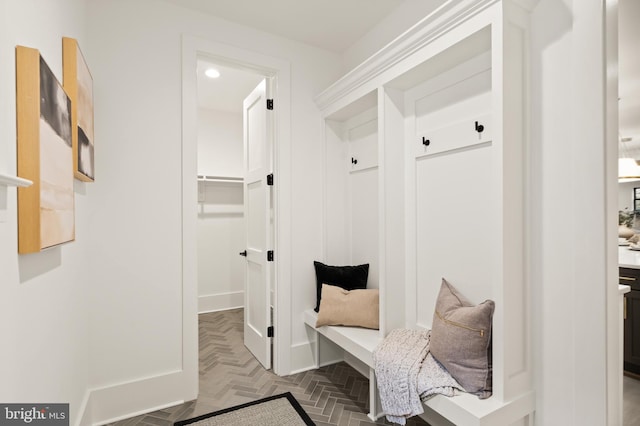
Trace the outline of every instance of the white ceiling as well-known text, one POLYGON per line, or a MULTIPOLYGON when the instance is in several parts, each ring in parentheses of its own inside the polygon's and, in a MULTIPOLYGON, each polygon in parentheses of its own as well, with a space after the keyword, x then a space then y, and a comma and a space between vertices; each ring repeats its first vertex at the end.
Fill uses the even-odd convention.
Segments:
POLYGON ((264 77, 258 74, 216 63, 203 58, 198 58, 197 65, 198 101, 198 106, 202 108, 238 113, 242 113, 242 102, 264 77), (220 77, 215 79, 205 76, 204 72, 211 67, 217 69, 220 73, 220 77))
MULTIPOLYGON (((267 1, 247 0, 164 0, 183 7, 209 14, 231 21, 339 53, 344 51, 358 40, 388 14, 398 7, 405 0, 271 0, 267 1)), ((203 108, 240 113, 242 109, 242 101, 263 77, 249 72, 214 63, 204 58, 198 58, 198 104, 203 108), (219 79, 211 79, 203 75, 208 66, 213 66, 222 73, 219 79)))
POLYGON ((358 40, 387 15, 399 6, 404 0, 247 0, 165 0, 181 6, 213 15, 231 21, 339 53, 343 52, 358 40))

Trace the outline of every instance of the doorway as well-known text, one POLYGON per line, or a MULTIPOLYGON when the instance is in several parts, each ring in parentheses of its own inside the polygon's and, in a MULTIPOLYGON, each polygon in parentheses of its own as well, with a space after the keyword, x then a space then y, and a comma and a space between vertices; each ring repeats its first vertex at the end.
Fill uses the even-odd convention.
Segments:
POLYGON ((272 352, 271 338, 273 305, 271 301, 273 275, 273 257, 268 257, 273 243, 273 217, 271 188, 267 181, 272 171, 272 116, 269 106, 272 79, 253 70, 201 56, 197 58, 198 123, 197 127, 198 219, 197 233, 198 251, 198 314, 240 308, 244 309, 244 344, 266 370, 271 368, 272 352))
MULTIPOLYGON (((278 244, 291 240, 291 166, 288 160, 291 152, 290 117, 290 64, 286 61, 233 46, 185 35, 182 41, 182 99, 182 217, 183 231, 182 235, 183 329, 183 363, 182 367, 186 397, 196 396, 198 387, 198 250, 198 183, 196 178, 198 174, 198 104, 198 88, 196 70, 198 58, 205 58, 213 62, 271 79, 274 93, 273 97, 275 102, 272 159, 272 169, 276 180, 270 194, 273 209, 273 249, 275 253, 275 260, 272 265, 273 294, 271 302, 273 318, 271 323, 275 329, 273 340, 273 371, 280 376, 291 372, 290 360, 291 340, 290 325, 291 257, 289 244, 278 244)), ((237 256, 239 252, 230 252, 229 256, 237 256)))
POLYGON ((264 77, 254 73, 226 66, 199 56, 197 63, 198 99, 197 164, 198 186, 197 256, 198 260, 198 314, 244 307, 245 263, 239 253, 245 250, 245 228, 243 188, 243 100, 264 77))

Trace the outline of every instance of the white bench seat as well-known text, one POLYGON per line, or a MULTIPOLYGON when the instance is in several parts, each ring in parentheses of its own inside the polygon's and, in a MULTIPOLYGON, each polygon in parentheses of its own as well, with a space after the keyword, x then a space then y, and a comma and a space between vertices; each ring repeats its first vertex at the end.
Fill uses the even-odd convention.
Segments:
POLYGON ((358 327, 334 326, 322 326, 318 328, 314 327, 317 321, 317 313, 311 309, 304 312, 304 320, 306 324, 316 329, 318 333, 324 336, 335 343, 346 351, 351 354, 371 368, 374 368, 372 355, 375 349, 382 339, 378 330, 367 329, 358 327))
MULTIPOLYGON (((522 417, 520 413, 533 411, 535 402, 534 392, 528 392, 513 400, 504 402, 492 397, 482 400, 471 394, 463 393, 454 397, 449 397, 437 395, 424 402, 424 406, 434 411, 452 423, 459 426, 487 426, 510 425, 522 417)), ((316 328, 317 313, 311 309, 304 312, 304 322, 320 334, 363 362, 369 367, 370 393, 370 411, 368 415, 371 419, 375 420, 384 414, 378 411, 379 404, 373 361, 373 351, 382 340, 378 330, 373 330, 356 327, 334 326, 323 326, 316 328)))
POLYGON ((494 397, 482 400, 473 394, 463 393, 454 397, 448 397, 441 395, 435 395, 423 404, 456 425, 463 426, 488 426, 511 425, 522 417, 523 412, 533 412, 535 401, 534 392, 528 392, 511 401, 503 402, 494 397))

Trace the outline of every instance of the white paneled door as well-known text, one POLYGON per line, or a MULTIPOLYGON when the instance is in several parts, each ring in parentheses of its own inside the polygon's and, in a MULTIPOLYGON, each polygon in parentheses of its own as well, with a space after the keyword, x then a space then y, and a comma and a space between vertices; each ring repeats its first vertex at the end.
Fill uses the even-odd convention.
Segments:
POLYGON ((271 325, 270 296, 271 263, 268 259, 268 252, 271 248, 271 196, 270 191, 272 187, 268 185, 267 177, 271 172, 271 111, 267 110, 267 81, 263 80, 244 101, 243 107, 244 171, 244 202, 246 230, 246 268, 244 318, 244 344, 267 370, 271 368, 271 339, 268 335, 268 329, 271 325))

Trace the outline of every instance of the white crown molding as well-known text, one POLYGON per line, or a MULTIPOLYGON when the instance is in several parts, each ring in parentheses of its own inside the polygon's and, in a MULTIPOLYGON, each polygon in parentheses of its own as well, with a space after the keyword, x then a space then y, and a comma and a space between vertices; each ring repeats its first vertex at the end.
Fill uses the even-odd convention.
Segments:
MULTIPOLYGON (((345 75, 325 90, 315 97, 315 102, 322 111, 329 105, 346 95, 382 73, 457 25, 496 3, 506 0, 449 0, 433 12, 424 18, 345 75)), ((528 11, 533 9, 539 0, 508 0, 528 11)))
POLYGON ((526 10, 530 12, 536 7, 539 1, 540 0, 510 0, 514 3, 518 5, 526 10))

